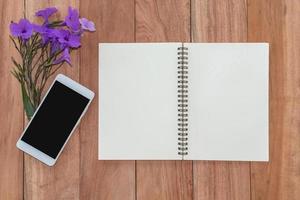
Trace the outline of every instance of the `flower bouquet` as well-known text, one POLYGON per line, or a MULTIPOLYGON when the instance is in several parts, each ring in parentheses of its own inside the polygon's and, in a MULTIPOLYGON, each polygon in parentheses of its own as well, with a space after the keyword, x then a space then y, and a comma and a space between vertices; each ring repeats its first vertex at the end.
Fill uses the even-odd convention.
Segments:
POLYGON ((85 18, 79 18, 79 14, 78 10, 69 7, 67 15, 64 20, 52 20, 48 19, 58 10, 54 7, 50 7, 36 12, 35 15, 43 18, 43 24, 35 24, 26 19, 20 19, 18 23, 11 22, 10 27, 11 36, 10 37, 16 49, 20 56, 20 63, 12 56, 12 61, 15 67, 12 69, 12 73, 20 83, 24 108, 28 119, 30 119, 37 108, 41 100, 41 96, 47 81, 64 63, 68 63, 71 66, 70 52, 79 48, 81 44, 81 37, 85 31, 95 31, 95 26, 93 22, 88 20, 85 18))

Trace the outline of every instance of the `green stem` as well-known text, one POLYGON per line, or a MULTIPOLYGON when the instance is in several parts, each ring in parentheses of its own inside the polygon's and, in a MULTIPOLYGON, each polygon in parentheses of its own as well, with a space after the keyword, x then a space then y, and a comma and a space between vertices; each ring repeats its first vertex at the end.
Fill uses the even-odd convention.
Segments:
POLYGON ((42 69, 46 67, 46 68, 50 66, 51 66, 51 64, 57 57, 62 51, 61 49, 60 51, 58 51, 54 54, 49 57, 43 62, 38 66, 34 82, 34 84, 37 84, 38 79, 40 75, 43 71, 42 69))

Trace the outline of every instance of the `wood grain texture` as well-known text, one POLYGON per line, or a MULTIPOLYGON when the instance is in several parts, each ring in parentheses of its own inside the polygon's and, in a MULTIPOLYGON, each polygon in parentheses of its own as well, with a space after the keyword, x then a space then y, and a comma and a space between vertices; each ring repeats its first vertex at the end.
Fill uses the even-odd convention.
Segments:
MULTIPOLYGON (((25 155, 24 170, 24 199, 38 199, 36 200, 45 199, 49 200, 70 199, 79 199, 79 177, 80 155, 79 132, 77 128, 70 139, 59 159, 54 167, 48 167, 30 156, 25 155)), ((37 22, 42 22, 42 18, 37 18, 34 14, 37 10, 52 6, 55 6, 58 10, 57 14, 55 14, 54 18, 64 19, 68 10, 68 6, 72 6, 74 8, 78 8, 79 4, 77 1, 73 0, 64 1, 56 0, 44 1, 26 0, 26 14, 28 19, 37 22)), ((62 73, 70 77, 75 80, 79 81, 79 55, 78 51, 73 51, 71 57, 72 67, 65 65, 56 73, 62 73)), ((55 76, 55 74, 48 82, 44 92, 46 92, 48 88, 55 76)))
MULTIPOLYGON (((192 23, 192 42, 247 42, 247 5, 245 0, 228 0, 224 1, 212 0, 192 0, 191 25, 192 23)), ((249 163, 245 162, 222 162, 200 161, 194 161, 194 200, 207 200, 211 199, 222 200, 246 200, 250 199, 250 170, 249 163)))
POLYGON ((251 189, 252 199, 259 200, 295 200, 300 198, 300 137, 299 133, 300 129, 300 115, 299 111, 300 107, 299 101, 300 93, 299 87, 300 73, 299 69, 300 65, 299 53, 300 51, 300 24, 299 20, 300 14, 300 2, 291 0, 280 1, 278 0, 272 1, 268 0, 264 1, 252 0, 248 0, 248 41, 265 41, 270 43, 270 141, 270 163, 251 163, 251 189))
POLYGON ((179 1, 175 0, 136 0, 135 3, 136 14, 135 19, 136 23, 135 30, 136 38, 136 42, 190 42, 190 0, 183 0, 179 1))
POLYGON ((222 1, 214 0, 191 0, 192 4, 191 9, 192 38, 192 42, 247 42, 247 5, 245 0, 226 0, 222 1))
POLYGON ((193 188, 192 161, 137 161, 137 166, 136 170, 137 178, 137 186, 136 191, 138 200, 176 200, 193 200, 193 188))
POLYGON ((14 66, 10 58, 12 56, 19 58, 13 44, 9 39, 9 25, 11 21, 17 22, 20 16, 22 16, 24 11, 24 5, 17 0, 13 0, 11 1, 0 1, 0 19, 1 23, 0 28, 1 28, 0 41, 0 112, 0 125, 1 129, 0 134, 0 158, 1 162, 0 167, 0 199, 8 199, 17 200, 23 198, 23 153, 15 147, 17 140, 21 134, 23 127, 23 107, 19 84, 18 82, 10 72, 14 66))
MULTIPOLYGON (((181 42, 186 41, 190 41, 190 4, 189 0, 178 1, 174 0, 137 0, 135 5, 136 7, 136 27, 135 31, 136 37, 136 42, 156 42, 177 41, 181 42)), ((163 199, 178 200, 176 199, 187 200, 192 199, 192 183, 193 179, 192 170, 192 161, 136 161, 136 175, 137 186, 136 191, 138 200, 159 200, 163 199)))
POLYGON ((80 139, 81 147, 81 161, 80 170, 81 174, 80 181, 80 199, 95 199, 99 200, 106 199, 117 200, 122 199, 127 200, 131 200, 135 199, 135 161, 99 161, 98 158, 98 95, 98 42, 134 42, 134 0, 100 0, 98 1, 86 0, 81 2, 80 7, 80 11, 83 16, 86 16, 95 22, 97 31, 92 34, 86 34, 83 39, 81 51, 81 58, 80 81, 89 88, 95 91, 96 95, 85 117, 81 123, 81 135, 80 139))
POLYGON ((204 200, 208 200, 212 199, 221 200, 225 199, 232 200, 230 199, 245 200, 250 199, 250 186, 249 167, 248 163, 218 161, 214 162, 210 161, 194 161, 194 199, 204 200))

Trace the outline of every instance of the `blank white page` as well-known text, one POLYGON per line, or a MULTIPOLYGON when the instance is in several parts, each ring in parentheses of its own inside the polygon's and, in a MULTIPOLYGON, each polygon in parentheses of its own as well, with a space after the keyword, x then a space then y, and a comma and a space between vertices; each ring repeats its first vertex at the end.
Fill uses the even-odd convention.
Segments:
POLYGON ((230 43, 232 44, 220 43, 216 44, 212 43, 189 43, 184 45, 188 47, 189 57, 189 132, 188 138, 189 142, 188 156, 184 159, 195 160, 231 160, 268 161, 268 80, 269 76, 268 69, 268 51, 269 47, 267 43, 230 43))
POLYGON ((177 153, 177 70, 177 49, 182 43, 145 43, 107 44, 99 44, 99 134, 99 159, 104 160, 141 160, 145 159, 156 160, 162 159, 167 160, 171 160, 182 159, 177 153))

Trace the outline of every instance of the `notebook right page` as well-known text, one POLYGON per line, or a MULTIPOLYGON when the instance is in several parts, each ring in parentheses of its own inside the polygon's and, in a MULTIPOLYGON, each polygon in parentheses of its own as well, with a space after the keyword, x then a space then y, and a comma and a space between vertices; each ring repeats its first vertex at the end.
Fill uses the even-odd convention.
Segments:
POLYGON ((189 89, 188 126, 189 130, 188 135, 188 154, 184 159, 191 160, 230 160, 253 161, 268 161, 268 155, 268 93, 269 71, 268 67, 269 55, 269 45, 266 43, 184 43, 188 47, 189 59, 189 81, 188 85, 189 89))

